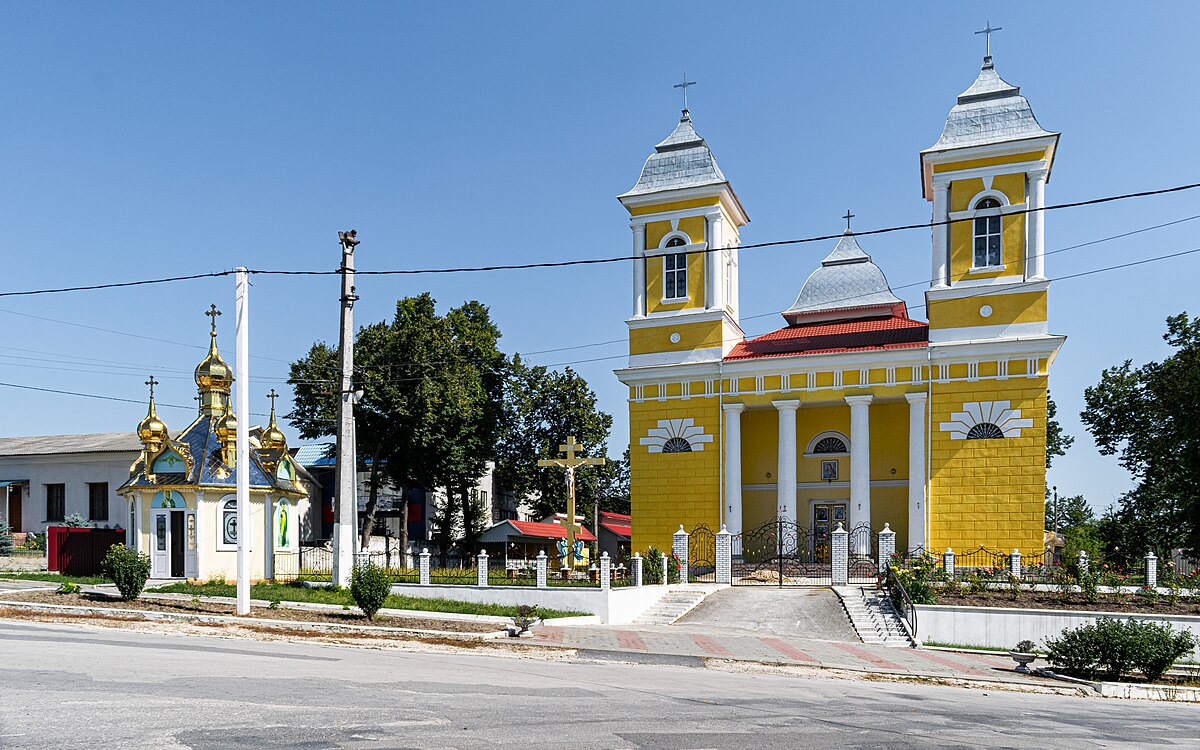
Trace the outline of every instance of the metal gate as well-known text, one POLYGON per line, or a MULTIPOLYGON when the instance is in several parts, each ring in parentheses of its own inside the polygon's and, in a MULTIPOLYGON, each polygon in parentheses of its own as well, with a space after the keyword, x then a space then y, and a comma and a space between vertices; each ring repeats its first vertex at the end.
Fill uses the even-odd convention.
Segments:
POLYGON ((688 572, 688 582, 714 583, 716 564, 715 534, 706 524, 700 524, 693 529, 689 535, 687 568, 688 572))
MULTIPOLYGON (((809 529, 787 518, 776 518, 755 529, 732 536, 732 584, 738 586, 832 586, 832 540, 826 527, 809 529)), ((853 584, 872 584, 878 572, 878 534, 863 523, 848 532, 848 583, 853 584)))

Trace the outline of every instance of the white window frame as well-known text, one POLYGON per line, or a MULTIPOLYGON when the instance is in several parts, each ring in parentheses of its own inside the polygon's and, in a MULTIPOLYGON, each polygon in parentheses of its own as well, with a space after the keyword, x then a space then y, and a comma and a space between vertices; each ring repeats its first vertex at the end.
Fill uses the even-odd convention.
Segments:
POLYGON ((828 458, 847 457, 850 455, 851 443, 848 437, 843 433, 839 431, 824 431, 814 436, 808 443, 804 457, 807 458, 828 458), (842 441, 846 448, 846 452, 836 453, 816 453, 815 449, 818 444, 826 438, 836 438, 842 441))
MULTIPOLYGON (((237 549, 236 539, 233 544, 226 543, 224 530, 225 524, 225 515, 232 512, 236 517, 236 495, 226 495, 219 500, 217 504, 217 534, 216 541, 218 549, 227 551, 237 549), (225 507, 229 504, 232 504, 230 508, 225 507)), ((242 533, 242 529, 238 529, 238 534, 242 533)))
POLYGON ((676 303, 689 301, 690 297, 688 290, 688 263, 689 257, 686 249, 692 244, 689 236, 682 232, 672 231, 663 237, 658 247, 662 253, 663 272, 662 289, 662 303, 676 303), (673 280, 674 296, 667 296, 667 281, 669 274, 673 280), (682 244, 673 246, 669 246, 670 241, 680 239, 682 244), (668 268, 668 262, 676 264, 674 268, 668 268), (679 281, 682 276, 682 293, 681 295, 679 281), (678 266, 681 257, 682 267, 678 266))
POLYGON ((1007 199, 1003 194, 996 191, 985 191, 972 199, 971 239, 972 265, 969 272, 991 272, 1004 269, 1003 224, 1003 208, 1007 203, 1007 199), (984 238, 997 237, 998 255, 997 262, 993 264, 985 262, 989 259, 984 257, 985 264, 980 264, 976 246, 977 241, 980 237, 977 222, 981 219, 995 218, 999 224, 997 232, 994 233, 985 228, 984 238), (981 209, 976 207, 982 202, 989 199, 994 200, 1000 205, 981 209))

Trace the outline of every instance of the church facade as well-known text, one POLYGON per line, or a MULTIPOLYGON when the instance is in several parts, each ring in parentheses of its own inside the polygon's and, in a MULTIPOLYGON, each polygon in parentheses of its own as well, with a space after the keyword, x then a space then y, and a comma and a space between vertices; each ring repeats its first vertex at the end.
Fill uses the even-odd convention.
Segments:
MULTIPOLYGON (((190 425, 174 435, 156 413, 153 377, 148 384, 151 388, 148 412, 136 429, 143 448, 129 470, 129 478, 116 492, 128 502, 128 545, 151 557, 151 577, 235 580, 238 536, 248 534, 252 579, 273 578, 275 564, 290 555, 298 555, 302 526, 309 526, 311 479, 294 461, 276 421, 273 401, 268 427, 252 430, 249 465, 240 466, 236 459, 236 419, 231 405, 232 369, 222 360, 217 347, 216 316, 220 314, 213 306, 209 353, 195 369, 200 413, 190 425), (236 510, 236 482, 239 471, 249 472, 250 498, 250 528, 238 529, 236 510)), ((292 571, 297 564, 282 561, 292 571)))
POLYGON ((989 54, 973 84, 958 97, 934 146, 920 152, 921 190, 932 205, 931 265, 923 321, 912 315, 868 254, 872 246, 886 246, 888 235, 858 238, 848 229, 801 287, 778 330, 748 339, 740 327, 739 233, 750 217, 685 109, 676 129, 654 149, 633 189, 618 197, 629 213, 635 254, 628 364, 615 373, 629 389, 633 550, 670 548, 672 532, 702 524, 739 534, 781 517, 818 534, 868 524, 876 531, 890 524, 899 549, 1041 551, 1043 546, 1048 371, 1065 338, 1048 332, 1043 220, 1044 193, 1060 135, 1042 129, 1021 91, 999 77, 989 54))

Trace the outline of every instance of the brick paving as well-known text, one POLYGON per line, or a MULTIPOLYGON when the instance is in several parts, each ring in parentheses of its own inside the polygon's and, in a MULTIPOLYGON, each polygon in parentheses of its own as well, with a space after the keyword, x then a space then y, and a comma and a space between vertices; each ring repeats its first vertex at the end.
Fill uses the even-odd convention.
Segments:
POLYGON ((1015 673, 1013 662, 1002 654, 991 655, 909 648, 893 648, 877 645, 775 635, 765 636, 747 632, 709 632, 702 634, 669 626, 549 626, 538 627, 528 643, 604 653, 609 659, 626 653, 630 661, 638 661, 649 656, 697 657, 785 665, 811 666, 886 674, 1000 682, 1049 686, 1059 684, 1039 677, 1015 673))

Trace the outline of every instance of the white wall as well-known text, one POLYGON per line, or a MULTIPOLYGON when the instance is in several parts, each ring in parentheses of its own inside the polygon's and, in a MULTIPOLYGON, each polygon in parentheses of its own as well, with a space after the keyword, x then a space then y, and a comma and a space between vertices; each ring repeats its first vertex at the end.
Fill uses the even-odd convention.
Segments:
MULTIPOLYGON (((138 456, 138 451, 124 451, 32 456, 0 456, 0 481, 28 480, 28 486, 22 490, 22 527, 13 531, 42 532, 50 524, 46 518, 46 484, 65 484, 65 515, 80 514, 85 520, 89 519, 89 496, 88 483, 108 482, 108 520, 88 524, 103 527, 126 527, 128 523, 128 506, 114 491, 129 479, 129 468, 138 456)), ((0 501, 0 513, 7 518, 7 503, 0 501)))
POLYGON ((604 592, 597 588, 549 587, 542 589, 531 586, 474 586, 397 584, 392 587, 392 593, 425 598, 438 598, 479 603, 514 605, 528 604, 551 609, 586 612, 598 616, 602 622, 609 624, 628 623, 657 603, 669 591, 667 586, 622 587, 604 592))
MULTIPOLYGON (((1044 649, 1047 638, 1060 636, 1063 630, 1094 622, 1099 617, 1104 616, 1123 620, 1130 619, 1171 624, 1176 629, 1188 629, 1200 639, 1200 616, 1162 616, 1065 610, 989 608, 939 605, 917 605, 917 635, 921 642, 1010 649, 1023 640, 1033 641, 1039 649, 1044 649)), ((1196 659, 1200 652, 1199 648, 1191 657, 1196 659)))

